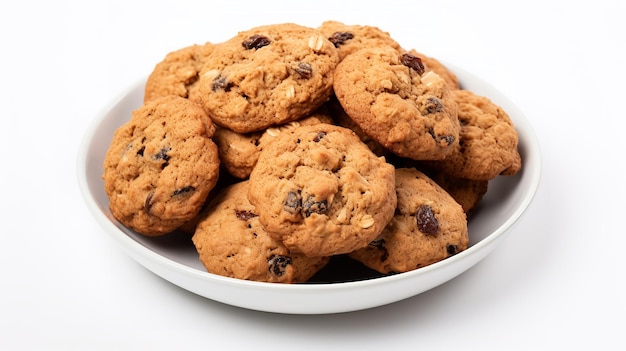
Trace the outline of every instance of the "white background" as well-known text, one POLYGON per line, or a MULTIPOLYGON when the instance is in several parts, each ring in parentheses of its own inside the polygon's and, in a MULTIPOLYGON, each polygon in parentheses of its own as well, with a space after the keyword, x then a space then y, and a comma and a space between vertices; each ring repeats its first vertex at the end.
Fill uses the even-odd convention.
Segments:
POLYGON ((13 350, 255 349, 384 350, 399 347, 427 350, 485 350, 622 349, 626 324, 626 254, 624 157, 623 152, 626 70, 624 0, 495 2, 489 1, 389 1, 381 2, 299 1, 213 1, 93 2, 60 0, 3 2, 0 6, 0 85, 1 89, 0 160, 0 349, 13 350), (455 280, 410 299, 379 308, 346 314, 310 316, 278 315, 234 308, 194 295, 154 275, 128 257, 97 225, 86 209, 76 182, 76 155, 85 130, 104 108, 134 82, 148 75, 166 53, 194 43, 219 42, 256 25, 284 22, 315 26, 328 19, 380 26, 407 48, 413 48, 466 69, 494 85, 518 105, 534 127, 542 148, 543 172, 540 188, 528 211, 506 240, 487 258, 455 280))

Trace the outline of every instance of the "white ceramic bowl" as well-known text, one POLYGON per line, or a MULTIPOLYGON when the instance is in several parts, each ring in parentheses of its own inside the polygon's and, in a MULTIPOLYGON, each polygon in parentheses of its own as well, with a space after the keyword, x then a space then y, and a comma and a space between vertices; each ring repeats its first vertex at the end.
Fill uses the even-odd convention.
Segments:
POLYGON ((282 313, 301 314, 321 314, 354 311, 389 304, 421 293, 452 279, 476 264, 493 250, 521 217, 531 202, 539 185, 541 170, 540 148, 533 130, 521 111, 495 88, 473 75, 457 67, 448 65, 457 75, 463 87, 477 94, 486 96, 506 110, 517 128, 520 140, 519 148, 523 161, 523 169, 515 176, 502 176, 490 182, 489 189, 476 213, 469 223, 470 247, 459 254, 434 264, 410 272, 364 280, 337 282, 320 282, 313 284, 277 284, 248 281, 224 277, 208 273, 201 264, 191 241, 167 238, 150 238, 140 235, 125 227, 113 218, 108 208, 108 199, 104 191, 102 177, 104 156, 115 130, 130 118, 131 112, 142 105, 144 82, 138 82, 112 103, 101 115, 96 118, 86 134, 78 156, 78 179, 86 204, 98 223, 131 257, 151 271, 174 284, 204 297, 224 303, 254 310, 282 313))

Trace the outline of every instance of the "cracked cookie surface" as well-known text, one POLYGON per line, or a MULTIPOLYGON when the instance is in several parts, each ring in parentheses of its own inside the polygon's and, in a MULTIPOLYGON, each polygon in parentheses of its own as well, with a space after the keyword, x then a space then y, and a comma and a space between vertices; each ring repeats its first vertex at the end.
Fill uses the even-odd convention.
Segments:
POLYGON ((445 158, 458 143, 460 128, 457 113, 457 107, 452 94, 445 81, 432 71, 426 71, 419 58, 408 53, 401 54, 392 48, 366 48, 347 56, 337 67, 334 74, 334 91, 339 101, 346 112, 359 126, 363 131, 387 149, 400 156, 418 160, 433 160, 445 158))
POLYGON ((457 90, 454 95, 459 107, 459 117, 461 128, 459 143, 445 160, 428 162, 428 166, 456 177, 475 180, 490 180, 500 175, 515 175, 521 168, 521 157, 518 150, 519 136, 508 114, 499 106, 486 97, 478 95, 468 90, 457 90))
POLYGON ((324 21, 317 29, 321 32, 334 44, 338 51, 340 60, 342 60, 347 56, 363 48, 376 47, 390 47, 399 51, 403 51, 401 47, 390 35, 390 34, 375 26, 346 24, 338 21, 324 21))
POLYGON ((408 53, 420 58, 424 66, 426 72, 431 71, 437 74, 444 79, 449 88, 453 90, 460 89, 460 85, 457 76, 447 67, 441 62, 435 58, 416 51, 411 49, 408 53))
POLYGON ((104 186, 109 199, 109 206, 114 217, 127 226, 142 234, 153 236, 169 233, 194 217, 200 210, 209 192, 217 183, 219 168, 219 160, 217 147, 211 138, 215 128, 208 116, 198 105, 182 97, 171 95, 149 101, 133 112, 130 120, 116 130, 104 160, 104 186))
POLYGON ((461 206, 442 188, 423 173, 413 168, 398 168, 396 174, 397 209, 393 218, 378 238, 374 240, 366 247, 349 254, 350 257, 381 273, 404 272, 423 267, 439 261, 458 253, 466 249, 469 241, 466 215, 461 206))
POLYGON ((261 130, 276 124, 286 123, 300 118, 310 113, 326 102, 332 93, 333 72, 339 60, 337 51, 333 44, 315 29, 294 24, 286 23, 256 27, 239 34, 218 46, 207 60, 200 76, 200 88, 202 104, 214 121, 218 124, 239 133, 246 133, 261 130))
POLYGON ((148 76, 144 90, 144 102, 160 97, 171 95, 175 95, 189 99, 194 102, 200 103, 199 86, 198 81, 200 72, 208 56, 213 52, 215 45, 208 42, 204 44, 196 44, 173 51, 167 54, 163 60, 156 64, 149 76, 148 76))
POLYGON ((333 125, 320 124, 300 127, 292 133, 282 133, 261 154, 256 166, 250 176, 249 199, 256 209, 261 221, 272 236, 294 251, 303 253, 308 256, 328 256, 350 252, 365 246, 379 234, 392 217, 396 204, 394 167, 386 162, 384 158, 376 156, 351 130, 333 125))
POLYGON ((230 174, 240 179, 247 179, 256 164, 260 154, 280 133, 289 132, 294 129, 304 125, 323 123, 333 124, 332 118, 324 111, 316 110, 316 112, 301 119, 283 124, 274 126, 261 131, 241 134, 233 131, 227 128, 217 128, 215 133, 214 140, 218 146, 221 163, 230 174))
POLYGON ((253 206, 248 200, 248 181, 243 181, 234 184, 222 190, 208 205, 205 216, 200 220, 193 235, 192 240, 199 254, 199 258, 209 273, 247 280, 281 283, 294 283, 307 281, 330 261, 328 257, 308 257, 301 254, 291 252, 282 243, 271 238, 261 224, 253 206))

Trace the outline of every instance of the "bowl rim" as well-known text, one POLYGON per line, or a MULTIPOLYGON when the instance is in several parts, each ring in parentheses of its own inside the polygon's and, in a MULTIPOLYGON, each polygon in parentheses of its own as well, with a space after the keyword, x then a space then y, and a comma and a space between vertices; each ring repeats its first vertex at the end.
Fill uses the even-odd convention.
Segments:
MULTIPOLYGON (((490 252, 496 242, 500 240, 509 229, 521 219, 537 193, 541 181, 542 165, 541 149, 535 132, 523 113, 512 100, 490 85, 471 73, 452 64, 444 63, 455 73, 461 72, 464 77, 477 81, 496 92, 498 96, 488 95, 489 98, 499 104, 506 102, 506 110, 509 115, 519 117, 513 120, 519 135, 520 145, 524 147, 522 175, 529 178, 529 187, 511 215, 493 231, 458 254, 425 267, 407 272, 370 279, 342 282, 299 284, 280 284, 245 280, 217 275, 191 267, 162 255, 141 244, 119 228, 112 218, 108 217, 99 205, 90 190, 87 167, 89 155, 98 130, 106 122, 108 113, 145 84, 146 77, 140 79, 113 97, 87 126, 79 147, 76 162, 76 174, 81 194, 90 212, 102 229, 118 243, 133 258, 157 275, 163 275, 149 267, 144 260, 148 260, 170 270, 207 283, 266 291, 280 294, 284 293, 350 291, 364 287, 372 287, 385 285, 423 275, 427 275, 446 267, 453 267, 478 252, 485 251, 475 259, 479 261, 490 252)), ((465 270, 471 268, 471 265, 447 280, 451 279, 465 270)), ((175 284, 189 290, 193 290, 179 284, 175 284)), ((289 312, 287 311, 271 311, 276 312, 289 312)))

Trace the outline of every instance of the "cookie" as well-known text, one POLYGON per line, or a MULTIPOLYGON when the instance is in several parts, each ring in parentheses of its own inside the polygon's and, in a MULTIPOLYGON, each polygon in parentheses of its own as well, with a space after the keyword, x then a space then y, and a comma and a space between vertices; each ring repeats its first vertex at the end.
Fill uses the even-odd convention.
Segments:
POLYGON ((468 90, 456 90, 455 96, 459 109, 458 116, 462 126, 460 134, 460 142, 444 161, 428 162, 428 166, 456 177, 477 180, 490 180, 499 175, 514 175, 522 168, 521 157, 518 150, 518 134, 508 114, 499 106, 486 97, 478 95, 468 90))
POLYGON ((370 137, 351 119, 343 109, 336 97, 331 97, 330 101, 327 103, 334 122, 337 125, 350 129, 355 132, 360 139, 378 156, 384 156, 387 160, 394 155, 391 152, 383 147, 380 143, 370 137))
POLYGON ((340 61, 350 54, 364 48, 377 47, 391 47, 401 52, 402 48, 388 33, 375 26, 361 25, 349 25, 336 21, 324 21, 317 29, 333 43, 338 50, 340 61))
POLYGON ((215 198, 223 189, 242 180, 232 176, 228 173, 220 170, 218 182, 209 193, 205 202, 200 211, 197 215, 177 228, 177 232, 184 233, 188 235, 192 235, 195 231, 196 227, 198 223, 205 215, 211 199, 215 198))
POLYGON ((226 170, 232 175, 241 179, 247 179, 256 164, 260 154, 265 147, 274 140, 276 136, 283 132, 288 132, 302 125, 307 125, 321 123, 331 123, 333 122, 329 114, 318 109, 317 111, 310 115, 299 120, 268 128, 262 131, 240 134, 226 128, 217 128, 214 139, 218 147, 221 163, 226 170))
POLYGON ((454 97, 444 80, 433 72, 425 72, 423 65, 418 57, 408 54, 401 54, 392 48, 365 48, 347 56, 337 67, 334 74, 334 91, 339 101, 346 112, 364 132, 387 149, 400 156, 418 160, 437 160, 445 158, 457 145, 460 129, 454 97))
POLYGON ((394 167, 386 162, 384 158, 377 157, 351 130, 336 125, 319 124, 299 127, 291 133, 281 133, 261 154, 257 163, 250 176, 249 198, 261 222, 275 239, 283 242, 290 250, 310 256, 329 256, 350 252, 365 246, 380 234, 393 215, 396 203, 394 167))
POLYGON ((311 113, 327 101, 332 92, 333 72, 339 60, 337 51, 333 44, 315 29, 294 24, 285 23, 258 27, 242 32, 220 45, 207 60, 200 76, 200 88, 202 104, 215 123, 239 133, 245 133, 262 130, 271 126, 297 120, 311 113))
POLYGON ((460 205, 443 189, 423 173, 413 168, 398 168, 396 174, 397 209, 393 218, 380 235, 366 247, 349 254, 350 257, 381 273, 400 273, 417 269, 445 259, 466 249, 469 241, 466 216, 460 205))
POLYGON ((149 101, 133 112, 130 120, 116 130, 104 160, 104 187, 110 201, 109 206, 113 216, 126 226, 142 234, 152 236, 161 235, 172 231, 193 218, 201 209, 209 192, 217 183, 219 168, 219 160, 217 147, 211 138, 214 132, 214 126, 205 112, 196 104, 187 99, 173 95, 149 101))
POLYGON ((426 161, 417 161, 405 158, 394 158, 391 163, 397 168, 414 168, 421 172, 434 181, 456 200, 462 207, 468 218, 473 214, 474 210, 479 204, 489 188, 489 180, 473 180, 456 177, 441 171, 436 170, 425 165, 426 161))
POLYGON ((280 242, 273 239, 267 234, 247 196, 249 186, 247 181, 242 181, 226 188, 216 197, 210 203, 205 216, 199 221, 192 239, 198 253, 200 260, 208 272, 224 276, 248 280, 279 283, 290 283, 305 282, 322 268, 330 259, 326 257, 307 257, 301 254, 291 252, 280 242))
POLYGON ((432 71, 444 79, 450 89, 455 90, 460 89, 460 85, 457 76, 451 70, 438 60, 434 58, 418 52, 414 50, 409 51, 410 54, 420 58, 424 66, 425 72, 432 71))
POLYGON ((156 65, 146 81, 144 92, 144 102, 160 97, 171 95, 176 95, 181 97, 188 98, 196 103, 200 103, 199 91, 198 87, 199 73, 204 65, 206 58, 213 52, 215 45, 208 42, 201 45, 196 44, 173 51, 167 54, 163 60, 156 65))
POLYGON ((488 190, 489 181, 485 180, 474 180, 455 177, 443 172, 436 172, 428 173, 426 174, 432 179, 454 198, 462 207, 469 219, 473 211, 478 205, 488 190))

